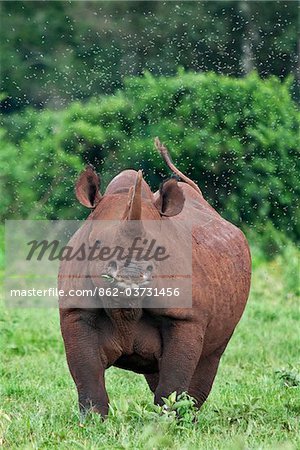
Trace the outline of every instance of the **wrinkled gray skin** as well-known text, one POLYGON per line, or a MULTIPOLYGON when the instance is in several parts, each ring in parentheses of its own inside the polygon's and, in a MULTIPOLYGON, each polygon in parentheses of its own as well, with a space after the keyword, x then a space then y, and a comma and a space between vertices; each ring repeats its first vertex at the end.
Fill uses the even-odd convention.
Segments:
MULTIPOLYGON (((94 240, 97 235, 96 220, 154 220, 169 221, 170 225, 181 218, 190 217, 195 225, 192 232, 193 300, 192 308, 145 309, 141 308, 114 309, 73 307, 74 298, 60 297, 60 311, 61 327, 69 368, 77 388, 80 409, 83 414, 89 409, 106 416, 108 412, 108 398, 105 386, 104 372, 111 365, 143 374, 154 395, 155 404, 163 404, 162 397, 168 397, 174 390, 179 394, 185 390, 196 399, 198 408, 205 401, 211 389, 221 357, 243 312, 249 292, 251 268, 249 249, 243 233, 220 216, 204 199, 199 189, 175 180, 165 183, 158 193, 153 194, 141 175, 131 170, 125 171, 112 180, 103 197, 98 190, 98 177, 89 166, 79 179, 76 188, 77 197, 82 204, 94 209, 84 227, 72 237, 71 244, 76 246, 76 240, 94 240)), ((70 268, 63 262, 60 269, 59 289, 91 289, 100 282, 92 276, 88 278, 73 277, 69 274, 76 272, 75 261, 70 268)), ((179 273, 182 261, 172 261, 174 273, 179 273)), ((122 282, 126 281, 126 271, 121 267, 122 282)), ((140 274, 143 281, 148 268, 142 268, 140 274)), ((139 284, 139 275, 134 281, 139 284)))

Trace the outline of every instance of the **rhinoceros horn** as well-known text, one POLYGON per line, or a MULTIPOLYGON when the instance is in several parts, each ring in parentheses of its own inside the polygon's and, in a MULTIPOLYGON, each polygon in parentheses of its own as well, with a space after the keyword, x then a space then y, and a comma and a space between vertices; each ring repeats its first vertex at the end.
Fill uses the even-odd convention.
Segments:
POLYGON ((131 195, 131 198, 129 200, 129 210, 128 217, 127 215, 128 220, 141 220, 141 200, 142 178, 142 172, 140 169, 137 174, 136 180, 133 188, 134 189, 129 191, 129 195, 131 195))

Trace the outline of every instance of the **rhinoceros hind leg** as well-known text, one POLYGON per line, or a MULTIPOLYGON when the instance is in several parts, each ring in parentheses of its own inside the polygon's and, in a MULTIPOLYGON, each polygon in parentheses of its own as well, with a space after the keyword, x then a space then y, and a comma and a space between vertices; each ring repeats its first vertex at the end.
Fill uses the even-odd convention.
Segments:
POLYGON ((146 374, 144 375, 147 382, 149 386, 149 387, 153 393, 155 392, 159 381, 159 373, 155 373, 151 374, 146 374))
POLYGON ((219 365, 220 359, 226 347, 227 343, 219 348, 212 354, 204 357, 200 357, 198 364, 193 376, 188 390, 188 394, 195 398, 197 407, 200 408, 207 398, 211 390, 217 371, 219 365))

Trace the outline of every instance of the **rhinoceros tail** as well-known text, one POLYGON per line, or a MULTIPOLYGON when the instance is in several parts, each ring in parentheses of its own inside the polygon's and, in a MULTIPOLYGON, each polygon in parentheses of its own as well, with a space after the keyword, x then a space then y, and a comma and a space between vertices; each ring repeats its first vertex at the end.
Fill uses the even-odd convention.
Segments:
POLYGON ((156 137, 154 141, 156 147, 165 162, 170 169, 185 182, 195 189, 196 191, 202 195, 201 191, 195 182, 194 182, 180 171, 176 167, 173 163, 169 154, 168 150, 160 141, 158 137, 156 137))

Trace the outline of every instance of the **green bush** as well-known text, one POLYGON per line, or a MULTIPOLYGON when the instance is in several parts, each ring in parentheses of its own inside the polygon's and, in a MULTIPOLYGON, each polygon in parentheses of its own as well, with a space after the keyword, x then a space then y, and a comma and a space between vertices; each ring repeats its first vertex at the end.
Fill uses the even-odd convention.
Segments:
POLYGON ((1 1, 0 22, 6 25, 0 28, 1 51, 0 56, 1 77, 0 87, 8 94, 3 104, 10 111, 28 104, 38 106, 67 104, 75 99, 86 99, 102 93, 115 92, 123 83, 124 75, 139 75, 144 68, 156 74, 173 75, 180 64, 186 68, 241 76, 252 67, 256 67, 262 77, 271 74, 284 78, 290 73, 297 73, 297 32, 298 18, 297 1, 272 1, 272 9, 266 2, 254 1, 248 2, 235 0, 202 2, 197 1, 173 2, 171 9, 169 2, 157 1, 77 1, 73 2, 61 1, 38 2, 26 1, 1 1), (252 56, 249 61, 247 49, 250 45, 252 56))
POLYGON ((4 137, 1 158, 3 173, 0 183, 6 195, 0 210, 1 217, 38 217, 61 218, 80 217, 84 212, 76 203, 73 192, 74 178, 86 162, 93 163, 102 175, 104 187, 110 178, 125 168, 143 169, 146 178, 153 188, 157 188, 163 176, 169 176, 169 171, 154 150, 153 139, 156 135, 168 146, 176 165, 197 182, 210 203, 226 218, 254 234, 267 236, 266 250, 271 251, 284 244, 286 239, 296 240, 300 235, 295 209, 295 198, 299 197, 299 166, 297 161, 299 122, 299 115, 290 93, 291 79, 281 83, 275 76, 262 81, 255 73, 241 80, 211 73, 205 74, 187 73, 180 71, 175 77, 154 77, 148 73, 141 77, 134 77, 126 80, 124 89, 113 95, 101 96, 85 103, 75 102, 63 111, 25 112, 13 118, 4 137))

